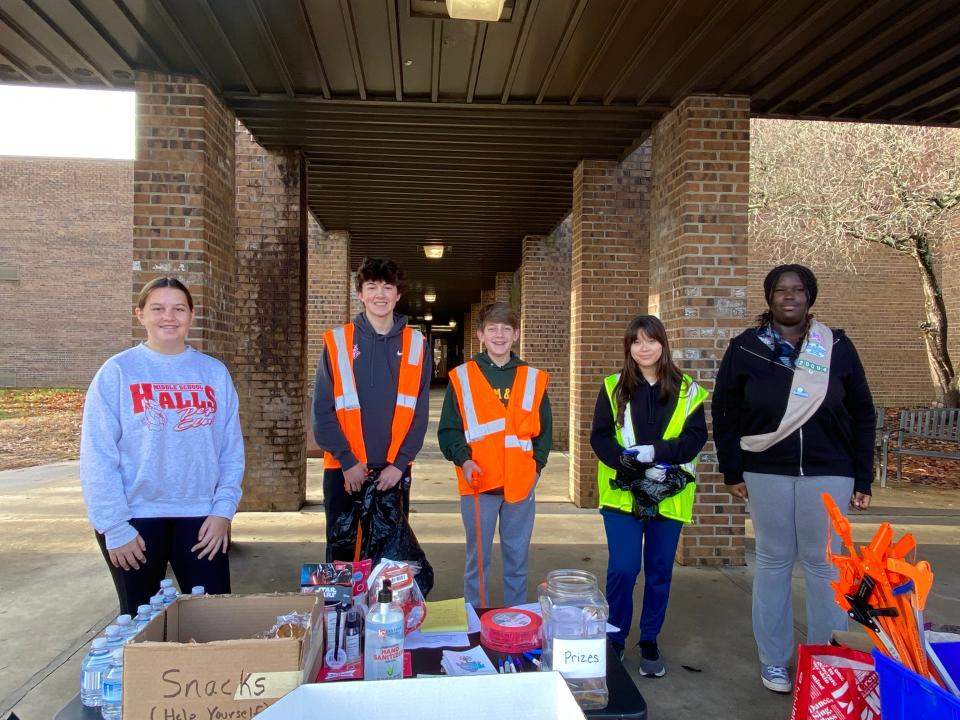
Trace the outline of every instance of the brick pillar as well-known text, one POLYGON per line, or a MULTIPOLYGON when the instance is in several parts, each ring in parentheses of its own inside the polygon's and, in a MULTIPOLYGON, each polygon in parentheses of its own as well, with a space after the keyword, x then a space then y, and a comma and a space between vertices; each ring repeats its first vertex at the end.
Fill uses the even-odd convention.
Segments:
POLYGON ((356 283, 357 271, 350 272, 350 278, 348 291, 349 311, 349 319, 351 320, 359 314, 364 311, 364 309, 359 297, 356 287, 356 283))
POLYGON ((495 275, 495 287, 494 294, 495 302, 503 302, 509 304, 511 299, 511 293, 514 280, 514 272, 502 272, 495 275))
MULTIPOLYGON (((188 342, 199 350, 209 353, 230 365, 235 347, 233 284, 235 270, 234 241, 235 212, 234 207, 234 115, 210 89, 193 77, 138 72, 136 78, 136 158, 134 162, 133 245, 132 287, 134 300, 144 284, 157 276, 177 276, 189 286, 195 302, 195 318, 188 342)), ((145 339, 142 327, 133 319, 133 338, 145 339)))
POLYGON ((313 387, 317 365, 323 345, 323 332, 348 322, 352 289, 349 263, 350 243, 350 234, 346 231, 323 230, 312 215, 308 213, 307 338, 307 348, 305 370, 305 381, 308 389, 305 406, 306 445, 308 457, 318 457, 322 454, 313 437, 311 410, 313 387))
POLYGON ((470 317, 470 326, 464 329, 467 334, 465 338, 465 346, 470 350, 467 354, 467 359, 471 359, 476 353, 480 352, 480 342, 476 335, 480 312, 483 306, 480 302, 471 304, 470 317))
POLYGON ((520 288, 521 293, 520 310, 521 324, 520 355, 527 362, 550 373, 549 397, 553 414, 553 449, 566 450, 569 444, 570 300, 570 276, 571 250, 570 223, 565 221, 566 232, 559 232, 549 236, 525 236, 523 243, 520 288))
POLYGON ((597 462, 589 443, 589 434, 597 396, 604 376, 616 371, 623 365, 623 331, 632 318, 647 308, 647 282, 645 269, 648 245, 650 144, 646 143, 620 165, 614 161, 582 160, 574 171, 572 224, 570 334, 570 495, 579 507, 591 507, 597 504, 596 470, 597 462))
POLYGON ((237 123, 236 131, 237 173, 237 311, 236 333, 239 337, 235 365, 247 459, 243 504, 245 510, 297 510, 305 500, 305 430, 302 411, 305 404, 307 234, 304 165, 297 151, 269 152, 257 145, 248 131, 237 123))
MULTIPOLYGON (((683 370, 710 391, 729 339, 750 323, 746 315, 748 259, 749 99, 736 97, 688 97, 662 119, 654 130, 650 297, 668 331, 674 357, 683 370)), ((710 441, 700 457, 695 523, 685 527, 678 550, 679 562, 714 565, 744 564, 744 505, 732 502, 717 471, 715 451, 710 441)))

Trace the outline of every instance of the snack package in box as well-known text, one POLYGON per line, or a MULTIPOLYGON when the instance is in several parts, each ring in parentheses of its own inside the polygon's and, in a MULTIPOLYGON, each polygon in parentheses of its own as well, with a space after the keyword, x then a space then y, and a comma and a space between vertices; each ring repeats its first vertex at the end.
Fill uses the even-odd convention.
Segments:
POLYGON ((415 580, 415 576, 418 569, 413 563, 383 559, 373 570, 369 578, 367 598, 368 605, 376 602, 377 595, 383 585, 384 579, 389 579, 394 601, 400 606, 404 614, 404 624, 405 634, 409 634, 420 627, 425 619, 426 609, 424 598, 415 580))

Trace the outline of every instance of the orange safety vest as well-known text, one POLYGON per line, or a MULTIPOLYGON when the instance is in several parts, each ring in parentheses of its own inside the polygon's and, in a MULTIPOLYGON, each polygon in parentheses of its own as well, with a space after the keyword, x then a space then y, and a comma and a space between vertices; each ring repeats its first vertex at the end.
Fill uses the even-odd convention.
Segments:
MULTIPOLYGON (((526 365, 519 365, 506 408, 483 375, 477 363, 471 360, 453 370, 449 377, 457 399, 466 439, 471 449, 472 459, 480 466, 482 473, 479 479, 479 493, 503 487, 506 502, 519 502, 528 496, 536 480, 536 464, 533 453, 532 439, 540 433, 540 406, 549 381, 548 373, 526 365)), ((465 477, 461 467, 456 467, 460 495, 473 494, 474 489, 465 477)))
MULTIPOLYGON (((353 454, 360 462, 367 463, 367 456, 363 437, 360 406, 353 369, 354 325, 351 323, 325 332, 323 337, 332 375, 336 415, 353 454)), ((405 326, 402 338, 402 353, 396 400, 391 429, 391 441, 387 455, 387 462, 392 464, 396 459, 401 445, 413 421, 420 385, 425 352, 425 339, 421 332, 405 326)), ((324 467, 329 469, 342 467, 329 451, 324 453, 324 467)))

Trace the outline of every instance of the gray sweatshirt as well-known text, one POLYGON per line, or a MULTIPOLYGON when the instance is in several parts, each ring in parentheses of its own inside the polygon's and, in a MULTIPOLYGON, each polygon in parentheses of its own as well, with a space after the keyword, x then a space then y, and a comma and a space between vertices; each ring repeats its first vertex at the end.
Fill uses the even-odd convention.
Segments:
POLYGON ((105 535, 107 549, 117 548, 133 540, 138 534, 129 521, 133 518, 220 516, 231 520, 239 504, 244 466, 244 448, 238 413, 238 398, 228 371, 220 361, 190 348, 176 356, 158 353, 141 344, 111 357, 98 371, 88 389, 84 406, 80 456, 80 479, 90 521, 96 530, 105 535))
MULTIPOLYGON (((397 393, 397 386, 402 350, 402 332, 406 325, 406 316, 395 314, 393 328, 384 335, 377 334, 363 312, 354 317, 353 369, 361 408, 361 419, 368 466, 384 466, 391 439, 391 428, 397 393)), ((330 452, 346 470, 359 462, 352 452, 336 416, 330 363, 324 346, 318 364, 315 383, 313 405, 313 424, 315 440, 320 447, 330 452)), ((429 388, 432 371, 432 359, 428 348, 423 359, 423 370, 413 422, 399 450, 395 465, 404 470, 422 449, 429 416, 429 388)))

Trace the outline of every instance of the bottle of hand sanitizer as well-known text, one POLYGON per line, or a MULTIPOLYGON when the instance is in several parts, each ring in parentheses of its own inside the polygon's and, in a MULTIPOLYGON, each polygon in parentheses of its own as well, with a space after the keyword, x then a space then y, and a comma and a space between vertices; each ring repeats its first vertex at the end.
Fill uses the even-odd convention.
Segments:
POLYGON ((389 582, 385 580, 382 588, 378 594, 378 603, 371 609, 366 617, 364 659, 364 680, 403 679, 403 656, 404 618, 402 610, 392 603, 392 593, 389 582))

